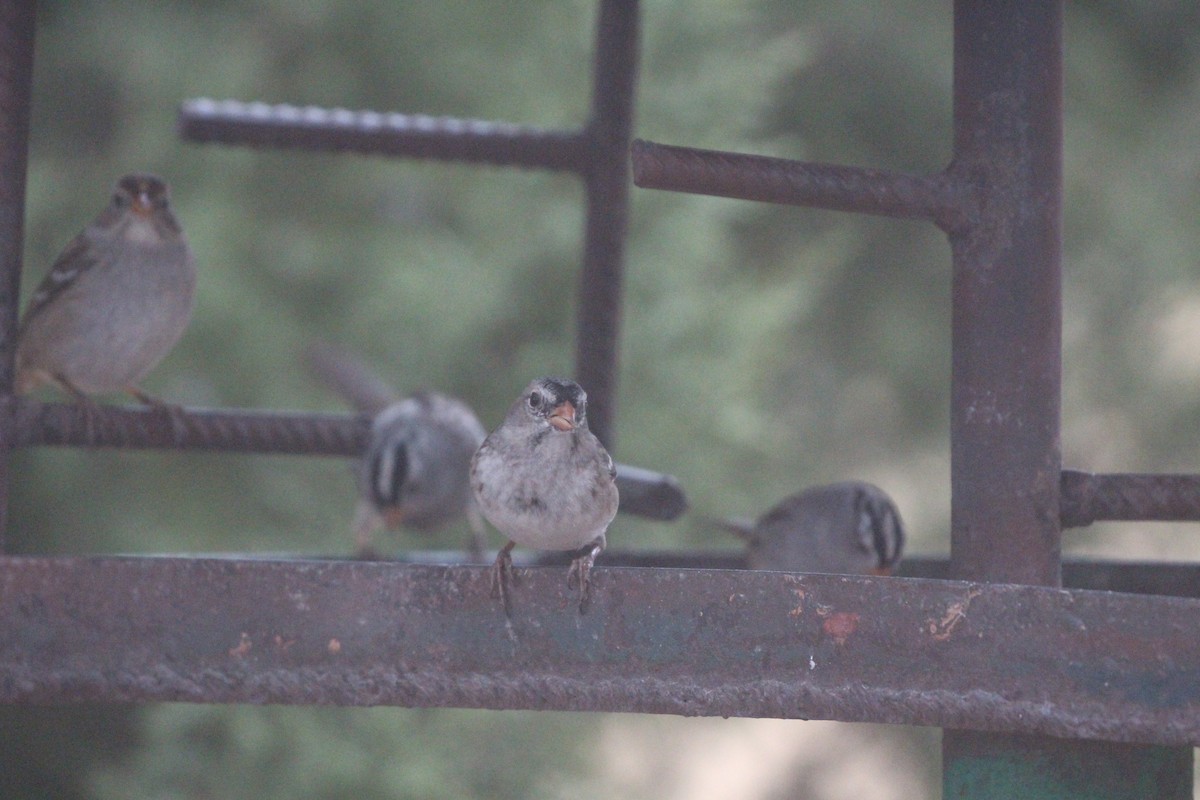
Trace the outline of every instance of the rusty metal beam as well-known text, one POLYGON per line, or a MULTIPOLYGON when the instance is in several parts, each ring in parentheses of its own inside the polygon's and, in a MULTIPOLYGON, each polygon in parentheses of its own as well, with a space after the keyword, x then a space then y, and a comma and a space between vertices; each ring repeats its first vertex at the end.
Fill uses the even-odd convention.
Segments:
POLYGON ((156 558, 8 558, 0 566, 0 701, 14 703, 163 701, 516 708, 828 719, 948 726, 1160 744, 1200 744, 1200 601, 1013 585, 757 572, 597 568, 589 612, 581 616, 561 568, 518 568, 511 625, 490 592, 489 569, 376 563, 156 558))
POLYGON ((509 123, 358 110, 334 109, 199 98, 182 102, 176 122, 180 136, 186 141, 270 148, 353 153, 580 172, 583 168, 586 148, 583 136, 575 131, 551 131, 509 123))
MULTIPOLYGON (((31 0, 6 0, 0 3, 0 397, 12 393, 21 277, 26 185, 36 13, 36 3, 31 0)), ((5 533, 7 525, 9 481, 8 456, 15 430, 15 422, 5 410, 0 410, 0 555, 5 551, 5 533)))
POLYGON ((1061 232, 1062 134, 1062 3, 957 1, 954 7, 954 159, 946 174, 972 189, 980 212, 949 232, 953 259, 952 367, 951 408, 952 575, 958 578, 1058 585, 1060 560, 1061 232))

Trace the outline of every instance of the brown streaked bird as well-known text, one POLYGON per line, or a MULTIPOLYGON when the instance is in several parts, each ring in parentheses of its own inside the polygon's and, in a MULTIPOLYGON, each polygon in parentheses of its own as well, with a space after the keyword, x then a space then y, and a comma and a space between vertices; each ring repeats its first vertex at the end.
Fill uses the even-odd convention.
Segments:
POLYGON ((89 408, 94 404, 89 395, 123 391, 150 405, 163 405, 140 389, 138 383, 167 355, 186 329, 192 313, 195 284, 194 260, 185 236, 170 207, 168 187, 159 177, 135 172, 119 179, 108 206, 66 246, 30 299, 18 330, 15 390, 24 394, 43 384, 55 385, 89 408))
POLYGON ((747 542, 747 565, 754 569, 843 574, 887 575, 896 567, 901 557, 906 535, 897 506, 883 490, 867 482, 849 481, 809 488, 786 498, 754 521, 733 519, 720 521, 721 525, 747 542))
POLYGON ((493 567, 493 587, 508 613, 511 576, 511 551, 517 544, 537 549, 579 551, 568 573, 568 588, 578 584, 581 613, 586 607, 590 594, 590 572, 596 557, 606 546, 606 530, 617 513, 619 500, 613 461, 599 440, 588 430, 586 413, 587 395, 581 387, 572 380, 545 377, 533 380, 510 407, 502 424, 488 435, 471 462, 471 483, 480 511, 509 541, 499 552, 493 567))

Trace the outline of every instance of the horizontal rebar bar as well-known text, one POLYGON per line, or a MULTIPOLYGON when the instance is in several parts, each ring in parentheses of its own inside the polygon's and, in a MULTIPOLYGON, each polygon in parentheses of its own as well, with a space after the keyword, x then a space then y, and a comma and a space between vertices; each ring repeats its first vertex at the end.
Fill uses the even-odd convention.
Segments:
POLYGON ((1082 527, 1098 521, 1200 521, 1200 474, 1096 474, 1064 469, 1061 479, 1061 518, 1063 527, 1082 527))
POLYGON ((177 122, 181 137, 194 142, 340 152, 466 162, 580 172, 585 168, 586 148, 582 134, 575 131, 552 131, 506 123, 408 114, 332 109, 200 98, 182 102, 177 122))
POLYGON ((640 187, 904 218, 928 219, 946 227, 965 213, 966 192, 957 190, 958 182, 946 174, 919 176, 882 170, 835 165, 658 144, 636 139, 631 148, 634 184, 640 187))
POLYGON ((510 622, 491 592, 490 569, 381 563, 113 557, 0 557, 0 703, 44 703, 169 701, 547 709, 871 721, 1178 745, 1200 744, 1200 600, 999 584, 721 570, 596 568, 588 613, 581 614, 562 567, 516 568, 510 622))
POLYGON ((80 404, 60 403, 42 403, 24 398, 15 398, 4 401, 11 405, 15 421, 14 447, 42 445, 125 448, 165 448, 195 450, 215 450, 244 453, 356 456, 366 447, 369 433, 370 418, 344 414, 201 409, 195 408, 98 405, 89 408, 80 404))
MULTIPOLYGON (((287 412, 239 411, 169 407, 157 408, 101 405, 88 409, 78 404, 42 403, 24 398, 0 399, 0 412, 8 410, 13 414, 13 448, 39 445, 124 448, 157 448, 254 453, 357 457, 366 447, 370 434, 370 417, 363 415, 287 412)), ((617 485, 621 496, 620 512, 658 520, 672 520, 683 514, 688 505, 684 491, 674 476, 618 463, 617 485)))

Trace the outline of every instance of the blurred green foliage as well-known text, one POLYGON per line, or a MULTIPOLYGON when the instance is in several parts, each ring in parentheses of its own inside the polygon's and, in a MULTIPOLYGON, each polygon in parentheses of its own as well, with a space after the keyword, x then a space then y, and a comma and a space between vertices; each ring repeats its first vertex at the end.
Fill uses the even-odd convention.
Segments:
MULTIPOLYGON (((405 3, 228 0, 152 2, 43 2, 39 22, 28 203, 26 296, 64 243, 101 208, 113 179, 136 168, 166 176, 201 269, 196 319, 179 346, 145 387, 180 404, 339 410, 342 404, 304 373, 298 354, 316 336, 359 352, 400 388, 436 387, 467 398, 490 428, 532 375, 571 372, 575 275, 580 261, 581 189, 573 177, 487 168, 183 144, 173 130, 178 102, 200 96, 452 115, 565 128, 580 125, 588 108, 593 2, 405 3)), ((943 236, 926 224, 634 190, 616 451, 622 460, 678 474, 702 514, 755 514, 802 485, 852 477, 874 480, 897 498, 911 529, 912 551, 944 551, 948 527, 949 255, 943 236)), ((1185 0, 1130 5, 1110 0, 1067 7, 1064 450, 1067 466, 1098 470, 1200 470, 1200 224, 1200 145, 1200 7, 1185 0)), ((195 798, 547 797, 605 795, 604 718, 586 715, 157 706, 132 715, 102 708, 33 716, 26 710, 0 709, 0 794, 6 797, 195 798), (97 718, 123 721, 119 747, 82 746, 97 718)), ((710 2, 646 3, 635 135, 664 142, 929 173, 951 157, 951 18, 948 3, 710 2)), ((218 551, 349 552, 353 483, 342 460, 42 449, 14 455, 12 549, 34 553, 218 551)), ((1157 532, 1113 526, 1069 534, 1067 549, 1128 557, 1200 557, 1200 547, 1163 525, 1157 532)), ((609 535, 613 547, 732 545, 701 525, 643 523, 619 518, 609 535)), ((457 546, 464 532, 451 529, 439 538, 400 535, 397 547, 457 546)), ((904 765, 931 773, 937 762, 927 745, 904 765)))

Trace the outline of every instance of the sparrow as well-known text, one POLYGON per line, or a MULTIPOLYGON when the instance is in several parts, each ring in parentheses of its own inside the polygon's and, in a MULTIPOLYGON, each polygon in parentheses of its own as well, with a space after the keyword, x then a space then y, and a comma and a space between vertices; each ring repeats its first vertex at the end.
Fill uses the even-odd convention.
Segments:
POLYGON ((362 557, 371 554, 371 535, 380 528, 395 529, 403 525, 421 531, 438 528, 466 514, 473 532, 473 552, 481 554, 485 543, 485 530, 473 497, 469 476, 472 457, 486 437, 486 431, 470 407, 455 398, 432 392, 421 392, 388 405, 373 418, 370 441, 358 467, 359 498, 354 524, 358 552, 362 557))
POLYGON ((492 568, 493 590, 509 612, 508 585, 512 578, 511 550, 517 545, 550 550, 578 550, 567 576, 568 589, 578 584, 581 614, 590 596, 590 570, 606 543, 606 531, 617 512, 619 502, 614 463, 607 451, 587 426, 585 391, 573 380, 545 377, 533 380, 510 407, 502 424, 487 436, 471 461, 471 486, 481 512, 509 541, 499 552, 492 568))
POLYGON ((180 225, 170 207, 168 185, 158 177, 135 172, 119 179, 108 206, 66 246, 33 294, 23 316, 17 336, 15 390, 22 395, 44 384, 57 386, 91 409, 91 394, 125 391, 147 405, 165 405, 138 388, 138 383, 165 357, 186 329, 192 313, 195 282, 194 258, 180 225))
POLYGON ((785 498, 755 521, 731 519, 720 524, 747 542, 747 560, 749 568, 758 569, 845 574, 886 575, 899 563, 904 543, 904 528, 896 504, 880 489, 870 483, 851 481, 810 488, 785 498))
POLYGON ((472 409, 463 401, 440 393, 423 391, 404 399, 357 355, 325 341, 312 341, 305 349, 304 362, 311 373, 349 402, 356 411, 372 416, 371 439, 355 467, 359 492, 354 525, 358 556, 372 557, 371 537, 376 530, 408 527, 422 532, 439 528, 465 515, 473 532, 470 547, 475 556, 482 555, 487 535, 469 484, 470 460, 487 433, 472 409))

